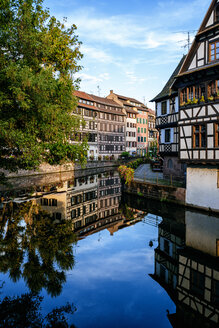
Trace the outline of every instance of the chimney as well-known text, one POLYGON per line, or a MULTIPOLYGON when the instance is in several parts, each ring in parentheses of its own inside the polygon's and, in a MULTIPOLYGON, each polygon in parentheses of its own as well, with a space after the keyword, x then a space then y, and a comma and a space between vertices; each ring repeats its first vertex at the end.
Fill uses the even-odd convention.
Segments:
POLYGON ((113 90, 110 90, 110 94, 113 94, 113 90))

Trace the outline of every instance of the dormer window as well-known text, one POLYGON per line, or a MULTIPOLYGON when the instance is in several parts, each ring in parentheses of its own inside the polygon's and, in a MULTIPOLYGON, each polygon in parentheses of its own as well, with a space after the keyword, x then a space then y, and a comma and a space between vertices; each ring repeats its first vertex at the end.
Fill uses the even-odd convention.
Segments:
POLYGON ((209 44, 209 59, 210 63, 212 61, 219 60, 219 41, 215 41, 215 42, 209 44))

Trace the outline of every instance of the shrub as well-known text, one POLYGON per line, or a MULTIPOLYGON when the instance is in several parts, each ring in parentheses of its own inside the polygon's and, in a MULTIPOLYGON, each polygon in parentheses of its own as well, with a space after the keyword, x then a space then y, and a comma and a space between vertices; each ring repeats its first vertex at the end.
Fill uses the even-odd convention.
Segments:
POLYGON ((124 165, 121 165, 118 169, 118 171, 120 175, 120 177, 124 179, 125 180, 125 184, 126 184, 130 185, 131 183, 134 179, 134 169, 131 168, 124 165))

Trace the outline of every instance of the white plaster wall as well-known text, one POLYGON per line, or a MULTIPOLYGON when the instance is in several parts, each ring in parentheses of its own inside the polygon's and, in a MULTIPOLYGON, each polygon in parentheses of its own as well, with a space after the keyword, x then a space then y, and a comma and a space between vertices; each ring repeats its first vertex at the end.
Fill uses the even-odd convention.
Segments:
POLYGON ((193 248, 209 254, 216 257, 216 241, 219 236, 219 218, 198 212, 186 211, 185 215, 186 231, 186 245, 193 248))
POLYGON ((207 27, 213 24, 214 22, 214 12, 212 12, 210 17, 206 25, 206 27, 207 27))
POLYGON ((201 168, 187 167, 187 181, 186 198, 186 202, 193 205, 208 208, 219 211, 219 188, 217 188, 217 167, 205 167, 201 168))

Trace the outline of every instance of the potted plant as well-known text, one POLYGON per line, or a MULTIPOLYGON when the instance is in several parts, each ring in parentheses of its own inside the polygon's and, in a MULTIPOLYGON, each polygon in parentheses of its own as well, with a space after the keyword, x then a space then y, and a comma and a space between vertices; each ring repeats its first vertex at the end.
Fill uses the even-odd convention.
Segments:
POLYGON ((200 102, 204 103, 205 101, 205 99, 203 95, 200 99, 200 102))

